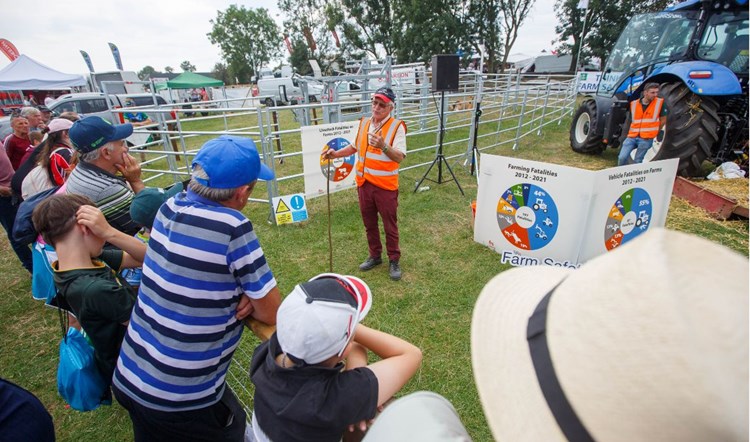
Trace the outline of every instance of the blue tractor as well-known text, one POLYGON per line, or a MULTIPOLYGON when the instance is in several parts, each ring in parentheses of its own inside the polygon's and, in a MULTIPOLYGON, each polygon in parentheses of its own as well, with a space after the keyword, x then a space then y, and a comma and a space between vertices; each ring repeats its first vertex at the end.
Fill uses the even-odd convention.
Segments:
POLYGON ((748 136, 748 0, 688 0, 660 12, 634 16, 621 34, 608 59, 594 96, 586 97, 574 116, 570 131, 571 148, 578 153, 599 154, 607 147, 618 148, 627 135, 630 120, 629 103, 639 98, 644 85, 650 81, 661 85, 659 94, 665 101, 668 111, 666 127, 646 156, 645 161, 680 158, 678 173, 685 176, 703 175, 702 163, 707 159, 717 165, 747 153, 748 136))

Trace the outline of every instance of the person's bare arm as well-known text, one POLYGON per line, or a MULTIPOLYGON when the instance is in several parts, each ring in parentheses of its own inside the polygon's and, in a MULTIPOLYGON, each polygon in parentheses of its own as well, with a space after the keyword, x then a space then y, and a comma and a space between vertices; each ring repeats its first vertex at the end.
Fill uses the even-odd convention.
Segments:
POLYGON ((0 196, 5 197, 7 197, 12 196, 12 191, 11 187, 0 186, 0 196))
POLYGON ((659 130, 661 130, 665 127, 666 123, 667 116, 662 116, 660 117, 659 130))
POLYGON ((109 225, 100 209, 87 205, 82 205, 77 212, 77 220, 78 224, 85 226, 95 235, 100 238, 124 251, 121 267, 125 268, 129 268, 141 266, 146 252, 146 244, 134 237, 126 234, 109 225))
POLYGON ((353 342, 349 345, 351 346, 346 357, 346 370, 351 370, 356 368, 363 367, 367 366, 368 359, 367 358, 367 349, 359 343, 353 342))
POLYGON ((243 296, 238 304, 236 317, 241 320, 249 316, 251 316, 257 320, 268 325, 276 325, 276 314, 281 302, 281 295, 278 287, 273 287, 263 298, 257 299, 253 299, 247 296, 243 296))
POLYGON ((422 353, 419 348, 395 336, 359 324, 353 341, 362 345, 383 359, 367 366, 375 375, 378 380, 378 406, 382 405, 404 386, 419 368, 422 358, 422 353))
POLYGON ((329 149, 324 155, 324 157, 329 159, 345 157, 349 156, 356 153, 356 149, 352 144, 346 147, 337 151, 337 150, 333 149, 329 149))
POLYGON ((368 136, 369 144, 374 147, 381 149, 387 157, 396 162, 399 163, 405 158, 405 154, 399 150, 395 149, 387 144, 382 136, 376 133, 369 133, 368 136))

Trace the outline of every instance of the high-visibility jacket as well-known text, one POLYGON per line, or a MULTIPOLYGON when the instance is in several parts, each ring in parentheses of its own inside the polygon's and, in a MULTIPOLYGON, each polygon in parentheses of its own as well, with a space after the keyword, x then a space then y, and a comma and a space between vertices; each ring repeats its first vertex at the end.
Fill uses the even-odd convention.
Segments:
MULTIPOLYGON (((361 118, 356 143, 358 157, 355 179, 357 186, 362 186, 366 180, 383 189, 398 190, 398 175, 399 163, 390 159, 381 149, 369 145, 368 135, 371 122, 371 118, 361 118)), ((406 131, 406 126, 404 122, 389 116, 377 132, 384 138, 386 144, 392 147, 399 126, 403 125, 406 131)))
POLYGON ((632 120, 627 138, 632 138, 639 137, 645 139, 654 139, 658 134, 659 130, 660 116, 662 112, 663 102, 663 98, 656 98, 650 102, 644 112, 640 99, 631 102, 631 112, 632 120))

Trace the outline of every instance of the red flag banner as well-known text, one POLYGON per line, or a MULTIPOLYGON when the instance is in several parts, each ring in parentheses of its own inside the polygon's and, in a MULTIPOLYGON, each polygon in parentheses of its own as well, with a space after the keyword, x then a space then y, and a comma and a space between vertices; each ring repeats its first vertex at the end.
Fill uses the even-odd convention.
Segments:
POLYGON ((11 42, 6 39, 0 39, 0 51, 8 57, 12 61, 18 58, 20 54, 18 50, 11 42))
POLYGON ((335 40, 335 43, 336 47, 341 47, 341 44, 339 38, 335 29, 331 29, 332 34, 335 40))
POLYGON ((284 41, 288 50, 290 54, 290 56, 293 52, 292 46, 290 42, 289 37, 288 35, 284 35, 284 41))

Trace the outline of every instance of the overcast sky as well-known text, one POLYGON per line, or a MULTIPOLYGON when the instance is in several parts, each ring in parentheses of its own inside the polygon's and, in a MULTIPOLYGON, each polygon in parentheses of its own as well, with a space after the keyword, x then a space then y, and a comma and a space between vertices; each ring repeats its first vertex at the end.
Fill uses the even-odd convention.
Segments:
MULTIPOLYGON (((221 58, 218 47, 210 44, 206 35, 210 30, 209 20, 216 17, 217 10, 225 10, 231 3, 240 3, 247 7, 266 7, 280 26, 282 19, 275 0, 255 0, 245 3, 229 0, 133 0, 121 1, 99 0, 69 0, 65 1, 35 0, 12 1, 5 0, 0 38, 5 38, 14 44, 21 54, 25 54, 55 69, 68 73, 84 73, 88 70, 78 50, 87 51, 97 72, 117 69, 107 43, 111 42, 118 46, 125 70, 138 71, 148 64, 161 71, 168 65, 180 72, 179 64, 187 59, 196 66, 198 71, 209 72, 221 58)), ((521 30, 517 41, 511 52, 533 55, 552 48, 551 42, 555 37, 554 27, 556 23, 552 0, 537 0, 533 10, 521 30)), ((10 62, 0 53, 0 69, 10 62)))

